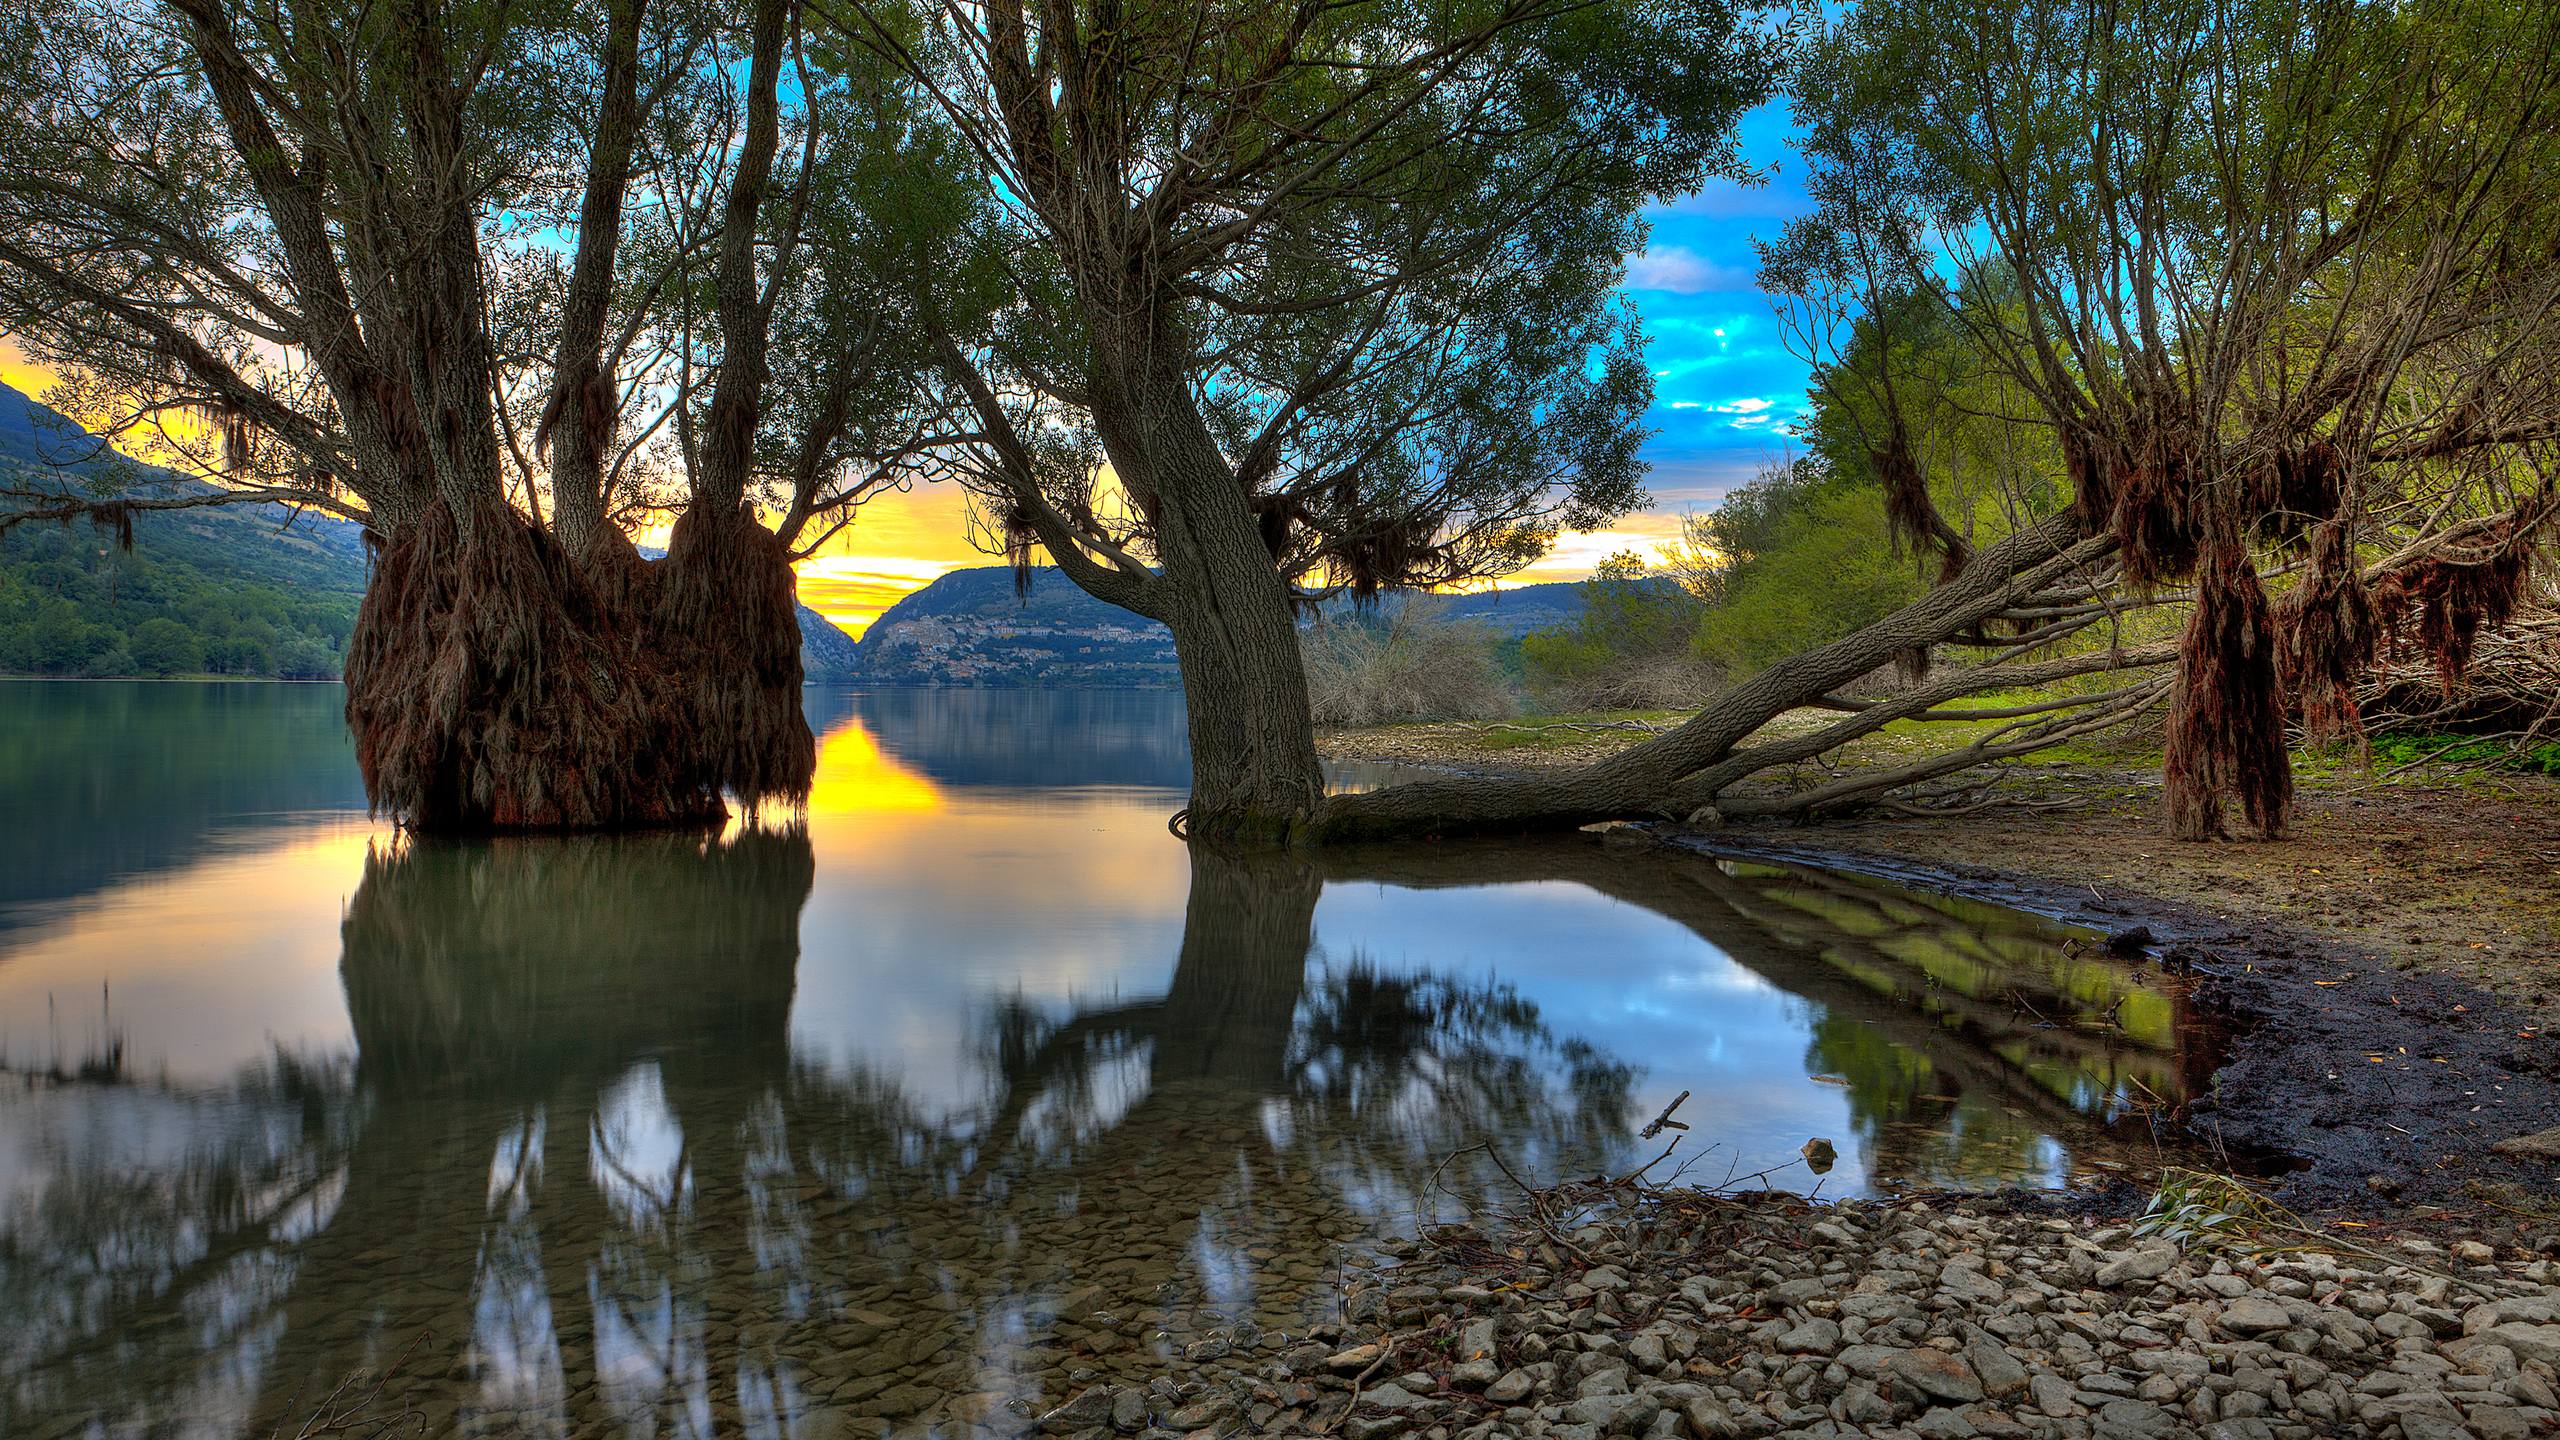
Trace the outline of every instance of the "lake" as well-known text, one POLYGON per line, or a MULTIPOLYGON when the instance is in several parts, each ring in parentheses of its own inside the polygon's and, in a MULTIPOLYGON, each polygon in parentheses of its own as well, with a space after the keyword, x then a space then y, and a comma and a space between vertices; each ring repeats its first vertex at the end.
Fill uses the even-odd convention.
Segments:
MULTIPOLYGON (((293 1434, 322 1405, 418 1417, 426 1434, 954 1435, 1008 1428, 1098 1379, 1142 1384, 1188 1347, 1279 1345, 1334 1313, 1340 1265, 1373 1239, 1513 1200, 1512 1183, 1627 1172, 1663 1150, 1637 1133, 1683 1090, 1681 1146, 1653 1172, 1852 1196, 1915 1186, 2062 1185, 2171 1158, 2165 1115, 2212 1072, 2176 981, 2036 919, 1833 874, 1604 848, 1587 837, 1280 857, 1192 853, 1165 829, 1188 775, 1178 698, 1149 692, 809 691, 820 769, 808 810, 702 835, 427 843, 368 819, 333 686, 0 682, 0 1436, 293 1434), (1798 1155, 1817 1136, 1838 1154, 1818 1175, 1798 1155)), ((1339 785, 1392 784, 1391 770, 1346 766, 1339 785)))

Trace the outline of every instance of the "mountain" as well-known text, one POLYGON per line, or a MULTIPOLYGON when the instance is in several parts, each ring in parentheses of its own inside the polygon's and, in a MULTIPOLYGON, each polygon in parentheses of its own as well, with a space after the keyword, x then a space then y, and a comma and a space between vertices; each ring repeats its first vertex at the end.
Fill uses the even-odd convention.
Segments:
MULTIPOLYGON (((1010 566, 987 566, 951 572, 898 602, 874 622, 857 648, 856 669, 861 682, 882 685, 1045 686, 1170 686, 1179 682, 1173 644, 1164 626, 1087 596, 1054 568, 1035 568, 1027 595, 1017 595, 1010 566)), ((1580 582, 1555 582, 1471 594, 1427 597, 1435 621, 1481 624, 1505 639, 1576 622, 1583 614, 1585 586, 1580 582)), ((1406 591, 1382 595, 1374 612, 1393 619, 1417 598, 1406 591)), ((1337 600, 1326 605, 1328 617, 1355 614, 1350 601, 1337 600)))
POLYGON ((1178 683, 1172 638, 1163 626, 1086 595, 1052 567, 1034 569, 1028 594, 1018 596, 1011 567, 995 566, 954 571, 900 600, 870 626, 859 645, 858 675, 865 684, 901 685, 1155 687, 1178 683))
MULTIPOLYGON (((340 519, 258 504, 136 514, 132 552, 86 524, 23 526, 0 537, 0 674, 149 675, 204 673, 334 679, 369 572, 359 527, 340 519)), ((216 487, 117 455, 67 417, 0 384, 0 479, 112 481, 129 493, 159 495, 209 493, 216 487)), ((850 679, 856 642, 804 605, 799 609, 804 668, 812 681, 850 679)))

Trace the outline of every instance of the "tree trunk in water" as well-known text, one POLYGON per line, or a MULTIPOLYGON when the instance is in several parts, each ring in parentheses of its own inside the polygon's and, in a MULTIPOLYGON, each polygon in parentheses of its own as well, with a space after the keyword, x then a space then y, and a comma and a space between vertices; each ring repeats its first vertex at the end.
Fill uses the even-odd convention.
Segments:
POLYGON ((1324 788, 1292 600, 1237 479, 1175 383, 1168 382, 1150 408, 1153 427, 1113 452, 1131 457, 1123 473, 1150 476, 1168 624, 1175 640, 1186 700, 1193 773, 1188 833, 1204 838, 1275 844, 1287 840, 1315 816, 1323 803, 1324 788))
POLYGON ((752 804, 769 796, 806 797, 815 746, 800 709, 798 638, 790 572, 776 542, 744 517, 687 518, 677 526, 677 553, 655 566, 602 546, 579 564, 552 538, 502 507, 488 506, 463 528, 442 505, 397 532, 379 560, 348 647, 346 712, 371 804, 409 830, 440 833, 620 829, 714 824, 727 815, 724 791, 752 804))
MULTIPOLYGON (((1188 833, 1204 838, 1271 843, 1287 840, 1322 805, 1323 785, 1295 626, 1282 597, 1275 617, 1257 607, 1222 606, 1215 591, 1200 611, 1177 611, 1172 625, 1184 688, 1193 774, 1188 833)), ((1266 558, 1262 574, 1272 575, 1266 558)))

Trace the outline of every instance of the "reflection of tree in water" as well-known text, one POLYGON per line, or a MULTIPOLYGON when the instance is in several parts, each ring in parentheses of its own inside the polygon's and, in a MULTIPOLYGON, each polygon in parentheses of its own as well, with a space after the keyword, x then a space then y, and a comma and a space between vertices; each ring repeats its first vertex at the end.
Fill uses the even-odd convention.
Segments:
POLYGON ((23 1185, 0 1225, 0 1434, 37 1433, 42 1418, 130 1391, 136 1371, 169 1377, 158 1401, 191 1413, 246 1413, 250 1399, 238 1360, 253 1361, 274 1343, 273 1305, 297 1277, 287 1249, 329 1221, 346 1184, 345 1160, 356 1126, 345 1067, 280 1053, 213 1095, 137 1083, 73 1085, 15 1095, 23 1185))
POLYGON ((2107 959, 2061 929, 2002 908, 1799 867, 1640 856, 1568 840, 1521 845, 1408 847, 1339 853, 1329 861, 1336 874, 1423 888, 1565 878, 1678 922, 1737 963, 1815 1005, 1808 1068, 1844 1080, 1852 1122, 1872 1176, 1938 1184, 2035 1181, 2052 1170, 2052 1138, 2119 1128, 2128 1147, 2149 1142, 2148 1119, 2204 1088, 2216 1058, 2185 1041, 2196 1028, 2182 994, 2144 966, 2107 959))
MULTIPOLYGON (((150 1428, 263 1432, 357 1367, 383 1365, 424 1332, 416 1396, 433 1433, 540 1433, 595 1426, 702 1435, 760 1434, 817 1409, 952 1421, 1013 1398, 1055 1400, 1080 1365, 1122 1375, 1206 1323, 1284 1326, 1330 1297, 1329 1248, 1409 1209, 1444 1156, 1484 1137, 1546 1174, 1597 1161, 1627 1132, 1632 1074, 1503 987, 1387 970, 1355 954, 1310 965, 1316 899, 1328 879, 1424 886, 1567 879, 1671 918, 1822 1009, 1814 1062, 1844 1075, 1875 1164, 1945 1168, 1899 1125, 1945 1093, 2048 1134, 2094 1094, 2181 1063, 2134 1032, 2154 1019, 2127 968, 2016 960, 2003 933, 1891 892, 1825 894, 1758 873, 1562 846, 1424 847, 1303 859, 1197 854, 1182 946, 1162 995, 1053 1013, 1018 1003, 991 1008, 974 1030, 988 1092, 957 1116, 930 1112, 888 1075, 794 1058, 788 1028, 812 858, 800 834, 749 832, 719 844, 688 836, 405 847, 375 856, 344 923, 343 978, 361 1059, 350 1069, 285 1070, 198 1104, 188 1156, 128 1177, 66 1147, 44 1204, 13 1222, 0 1257, 0 1305, 34 1319, 12 1343, 0 1428, 14 1435, 80 1404, 150 1428), (2117 1015, 2110 1032, 2021 1022, 2019 1005, 2061 1006, 2117 1015)), ((1444 1176, 1459 1195, 1493 1193, 1493 1173, 1444 1176)))
POLYGON ((1321 880, 1303 867, 1201 858, 1182 952, 1162 997, 1050 1019, 1001 1013, 987 1025, 993 1085, 986 1107, 956 1118, 926 1114, 888 1077, 794 1062, 788 1050, 799 914, 813 874, 805 837, 751 831, 721 843, 680 836, 401 846, 372 857, 344 924, 342 975, 361 1059, 319 1077, 278 1074, 216 1101, 267 1118, 244 1134, 207 1133, 182 1165, 128 1184, 157 1186, 156 1210, 68 1152, 47 1203, 12 1230, 0 1291, 11 1312, 51 1317, 16 1339, 0 1421, 10 1433, 83 1405, 171 1431, 259 1432, 306 1411, 341 1378, 430 1335, 409 1365, 431 1432, 547 1433, 570 1421, 724 1436, 772 1429, 777 1417, 830 1405, 906 1414, 969 1392, 1046 1393, 1064 1383, 1040 1367, 1136 1355, 1174 1314, 1283 1315, 1323 1291, 1328 1243, 1364 1231, 1374 1193, 1346 1196, 1328 1176, 1412 1190, 1439 1145, 1508 1127, 1582 1144, 1624 1121, 1625 1073, 1569 1046, 1570 1103, 1544 1094, 1521 1050, 1556 1049, 1519 996, 1346 964, 1309 975, 1310 923, 1321 880), (83 1267, 148 1224, 163 1255, 99 1296, 83 1267), (1109 1107, 1083 1078, 1115 1054, 1144 1061, 1109 1107))

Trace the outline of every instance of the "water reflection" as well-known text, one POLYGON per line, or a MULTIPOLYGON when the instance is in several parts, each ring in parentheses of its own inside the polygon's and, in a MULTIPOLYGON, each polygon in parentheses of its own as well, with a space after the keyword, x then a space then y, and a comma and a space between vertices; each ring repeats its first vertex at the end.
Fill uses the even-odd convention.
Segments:
MULTIPOLYGON (((1504 1192, 1500 1171, 1459 1149, 1489 1139, 1520 1173, 1559 1177, 1637 1162, 1630 1132, 1682 1088, 1714 1175, 1791 1154, 1810 1132, 1839 1142, 1838 1190, 1916 1183, 2051 1182, 2151 1152, 2149 1114, 2200 1084, 2205 1065, 2170 983, 2030 919, 1832 876, 1607 850, 1580 839, 1257 858, 1182 849, 1161 828, 1171 793, 1134 767, 1108 783, 1034 789, 967 750, 968 701, 895 701, 836 715, 806 823, 698 837, 402 845, 345 817, 223 851, 0 938, 0 1016, 98 995, 97 1047, 0 1078, 1 1435, 290 1433, 348 1374, 401 1367, 385 1398, 439 1434, 958 1434, 1105 1379, 1143 1381, 1182 1348, 1265 1344, 1327 1314, 1343 1246, 1504 1192), (163 1038, 204 1035, 173 1065, 163 1038)), ((1161 696, 1016 711, 1134 736, 1161 696)))
POLYGON ((308 1411, 348 1374, 409 1360, 395 1395, 438 1433, 560 1433, 586 1421, 687 1434, 798 1433, 821 1419, 980 1415, 1057 1395, 1079 1365, 1133 1374, 1188 1336, 1243 1325, 1280 1334, 1326 1312, 1326 1259, 1392 1196, 1408 1204, 1443 1149, 1492 1132, 1543 1155, 1594 1162, 1627 1126, 1628 1068, 1548 1033, 1533 1004, 1500 985, 1307 964, 1320 877, 1302 865, 1197 856, 1182 952, 1161 995, 1054 1015, 1017 1000, 987 1008, 976 1035, 996 1085, 989 1103, 965 1118, 932 1114, 886 1073, 794 1063, 788 1023, 813 856, 806 834, 750 831, 713 844, 678 837, 389 847, 372 854, 343 926, 345 987, 359 1061, 310 1067, 281 1056, 211 1100, 124 1077, 46 1087, 14 1102, 57 1112, 101 1103, 170 1107, 184 1143, 141 1169, 65 1135, 26 1158, 45 1172, 10 1218, 0 1292, 30 1323, 11 1338, 8 1433, 48 1433, 93 1405, 112 1427, 215 1435, 264 1430, 308 1411))
POLYGON ((1970 1186, 2053 1183, 2081 1164, 2137 1163, 2176 1143, 2175 1111, 2208 1084, 2219 1053, 2175 978, 2104 954, 2091 936, 1996 907, 1801 867, 1622 853, 1572 838, 1548 842, 1355 850, 1327 856, 1330 876, 1426 890, 1566 882, 1673 921, 1706 941, 1723 958, 1804 1005, 1804 1070, 1841 1093, 1858 1163, 1872 1183, 1970 1186))

